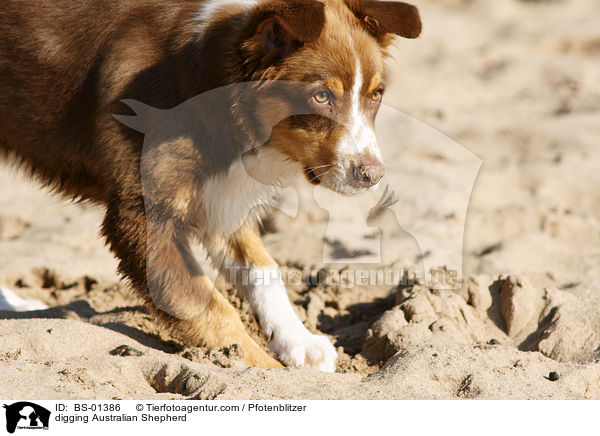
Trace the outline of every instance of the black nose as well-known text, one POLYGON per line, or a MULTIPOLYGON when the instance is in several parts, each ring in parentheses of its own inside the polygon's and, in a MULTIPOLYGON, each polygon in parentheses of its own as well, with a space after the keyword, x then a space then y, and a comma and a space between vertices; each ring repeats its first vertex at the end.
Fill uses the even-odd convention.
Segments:
POLYGON ((355 166, 353 170, 354 177, 358 184, 364 187, 370 187, 376 184, 380 181, 384 174, 384 169, 383 165, 379 164, 360 164, 355 166))

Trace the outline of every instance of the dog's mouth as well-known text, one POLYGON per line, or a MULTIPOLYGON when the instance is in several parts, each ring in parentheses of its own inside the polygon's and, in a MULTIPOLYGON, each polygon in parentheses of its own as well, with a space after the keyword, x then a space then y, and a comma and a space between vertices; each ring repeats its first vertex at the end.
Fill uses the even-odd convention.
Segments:
POLYGON ((370 160, 364 157, 360 159, 346 159, 342 162, 324 165, 312 166, 304 165, 303 172, 306 179, 313 185, 319 185, 342 195, 351 196, 367 190, 377 189, 377 187, 384 174, 383 163, 378 160, 370 160))
POLYGON ((320 176, 316 175, 312 169, 308 166, 304 166, 304 173, 307 179, 310 183, 315 185, 319 185, 321 182, 320 176))

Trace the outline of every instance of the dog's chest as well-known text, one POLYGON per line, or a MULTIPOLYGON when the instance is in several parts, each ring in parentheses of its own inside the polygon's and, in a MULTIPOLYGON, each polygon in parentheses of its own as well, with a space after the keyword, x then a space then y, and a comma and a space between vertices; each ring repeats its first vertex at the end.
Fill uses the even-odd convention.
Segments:
POLYGON ((228 171, 212 177, 205 182, 201 189, 201 207, 205 221, 205 230, 210 233, 231 234, 240 228, 249 220, 255 220, 261 211, 272 203, 279 188, 287 184, 299 174, 298 164, 288 161, 285 156, 275 150, 261 150, 255 153, 245 155, 233 162, 228 171))

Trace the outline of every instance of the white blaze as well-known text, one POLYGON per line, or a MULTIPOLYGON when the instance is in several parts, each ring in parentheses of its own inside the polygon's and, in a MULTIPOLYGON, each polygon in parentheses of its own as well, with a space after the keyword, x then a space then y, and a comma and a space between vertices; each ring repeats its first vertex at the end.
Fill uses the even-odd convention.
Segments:
POLYGON ((349 121, 349 125, 347 126, 348 134, 342 138, 339 149, 341 155, 346 156, 350 156, 367 152, 381 160, 381 154, 377 144, 374 132, 368 121, 367 117, 361 109, 361 101, 364 97, 360 94, 364 83, 364 79, 359 60, 355 53, 356 60, 355 65, 354 81, 351 91, 351 108, 349 121))

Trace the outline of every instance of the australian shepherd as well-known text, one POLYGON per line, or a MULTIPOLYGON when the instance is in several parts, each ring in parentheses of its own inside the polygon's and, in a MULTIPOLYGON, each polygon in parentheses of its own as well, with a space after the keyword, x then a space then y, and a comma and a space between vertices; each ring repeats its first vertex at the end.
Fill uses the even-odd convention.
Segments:
POLYGON ((377 186, 385 171, 374 133, 374 120, 386 88, 384 57, 394 35, 415 39, 422 29, 416 7, 396 1, 342 0, 3 0, 0 9, 0 153, 29 170, 35 178, 66 196, 99 204, 106 210, 101 232, 119 262, 119 271, 162 323, 188 345, 214 347, 241 344, 247 364, 263 367, 312 366, 328 372, 336 369, 337 352, 327 337, 309 332, 295 314, 276 264, 263 247, 255 221, 246 219, 247 206, 292 174, 348 196, 377 186), (237 313, 196 263, 189 246, 191 239, 200 240, 217 267, 230 278, 232 269, 245 278, 236 284, 248 298, 275 359, 250 338, 237 313))

